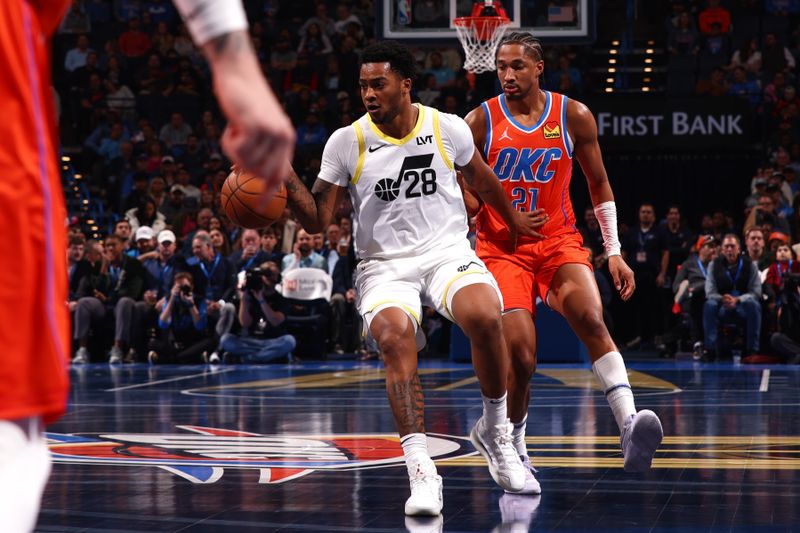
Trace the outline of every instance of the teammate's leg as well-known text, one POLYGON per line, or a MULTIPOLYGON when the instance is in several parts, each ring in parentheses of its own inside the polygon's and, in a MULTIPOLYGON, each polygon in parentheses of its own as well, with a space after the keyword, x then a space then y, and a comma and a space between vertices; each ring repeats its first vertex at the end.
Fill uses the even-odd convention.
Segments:
POLYGON ((640 471, 649 469, 654 454, 663 437, 660 420, 652 411, 644 410, 637 413, 624 362, 602 319, 602 304, 595 280, 589 268, 583 264, 569 263, 559 267, 551 280, 547 304, 564 316, 575 333, 586 346, 593 364, 593 371, 604 391, 620 431, 625 459, 625 469, 629 471, 640 471))
POLYGON ((442 507, 442 481, 427 450, 424 419, 424 397, 418 374, 416 333, 414 325, 406 312, 398 307, 387 307, 380 311, 372 318, 369 326, 371 335, 377 342, 385 364, 387 396, 393 413, 403 449, 411 486, 411 496, 405 504, 405 513, 409 515, 439 515, 442 507))
POLYGON ((525 476, 524 469, 512 443, 512 426, 508 419, 507 404, 507 384, 509 364, 508 352, 504 338, 500 311, 501 305, 496 289, 487 283, 474 283, 463 286, 454 293, 450 307, 453 318, 470 340, 473 366, 479 381, 483 400, 483 416, 476 424, 470 435, 472 442, 487 460, 493 479, 506 490, 519 491, 524 487, 525 476))

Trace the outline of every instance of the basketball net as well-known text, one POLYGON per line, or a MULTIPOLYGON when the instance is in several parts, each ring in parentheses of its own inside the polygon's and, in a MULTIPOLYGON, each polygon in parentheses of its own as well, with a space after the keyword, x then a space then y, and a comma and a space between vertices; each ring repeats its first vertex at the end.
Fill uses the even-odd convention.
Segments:
POLYGON ((475 2, 471 16, 454 18, 453 23, 465 53, 464 69, 475 74, 495 70, 495 55, 497 47, 505 32, 510 22, 500 3, 487 0, 483 2, 475 2))

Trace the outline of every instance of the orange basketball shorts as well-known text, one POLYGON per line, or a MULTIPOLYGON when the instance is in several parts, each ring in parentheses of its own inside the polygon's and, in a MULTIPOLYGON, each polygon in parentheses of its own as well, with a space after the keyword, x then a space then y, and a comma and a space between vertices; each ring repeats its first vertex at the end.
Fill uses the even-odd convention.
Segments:
POLYGON ((583 246, 582 236, 578 233, 569 233, 546 238, 537 242, 518 246, 514 252, 510 253, 508 242, 483 240, 479 238, 477 242, 476 253, 485 264, 497 281, 503 297, 504 310, 526 309, 534 316, 537 296, 545 302, 554 276, 561 266, 567 264, 582 264, 592 269, 589 259, 589 253, 583 246))

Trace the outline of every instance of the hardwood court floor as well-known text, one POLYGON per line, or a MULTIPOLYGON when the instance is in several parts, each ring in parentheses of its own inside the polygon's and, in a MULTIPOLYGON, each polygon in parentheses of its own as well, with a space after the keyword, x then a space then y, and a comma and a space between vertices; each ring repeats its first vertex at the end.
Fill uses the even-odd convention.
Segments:
POLYGON ((73 369, 70 413, 48 430, 55 463, 43 500, 38 531, 170 532, 325 531, 337 532, 522 531, 789 531, 800 528, 800 372, 794 367, 762 367, 683 363, 645 363, 629 365, 638 408, 652 408, 662 419, 666 437, 649 474, 624 474, 616 425, 589 367, 542 365, 534 379, 527 442, 544 491, 541 497, 506 495, 491 480, 484 463, 466 438, 481 412, 478 386, 468 365, 445 362, 423 362, 420 373, 426 395, 426 418, 430 450, 444 479, 444 507, 442 520, 411 520, 402 514, 409 487, 385 392, 380 362, 257 366, 201 366, 89 365, 73 369))

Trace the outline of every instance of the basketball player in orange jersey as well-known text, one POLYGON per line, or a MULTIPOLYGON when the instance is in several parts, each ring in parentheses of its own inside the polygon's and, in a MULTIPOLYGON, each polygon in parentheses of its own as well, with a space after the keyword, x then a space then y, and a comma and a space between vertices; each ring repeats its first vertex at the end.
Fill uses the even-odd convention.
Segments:
MULTIPOLYGON (((512 252, 496 213, 467 190, 465 200, 471 214, 477 213, 478 228, 477 253, 498 281, 504 299, 503 330, 513 360, 508 379, 509 409, 516 449, 526 464, 530 465, 524 440, 531 380, 536 364, 535 328, 534 324, 536 296, 564 317, 587 348, 593 364, 593 371, 603 389, 620 430, 626 471, 646 471, 663 436, 661 424, 656 414, 648 410, 636 411, 624 361, 604 324, 600 297, 575 220, 568 191, 574 155, 580 162, 588 183, 595 212, 600 223, 613 281, 623 300, 628 300, 635 289, 634 275, 620 255, 614 198, 602 160, 595 121, 588 107, 563 95, 542 90, 538 84, 544 68, 542 49, 537 39, 525 32, 513 32, 502 38, 496 53, 496 70, 504 92, 470 112, 466 118, 473 134, 474 142, 496 174, 513 206, 520 211, 545 210, 547 221, 542 229, 543 239, 523 237, 512 252)), ((524 493, 539 494, 540 487, 529 467, 524 493)))
MULTIPOLYGON (((5 533, 30 531, 34 527, 41 495, 50 470, 50 456, 42 431, 43 424, 56 420, 65 410, 67 398, 70 327, 67 307, 66 212, 60 181, 55 116, 51 97, 49 40, 70 2, 66 0, 4 0, 0 5, 0 147, 0 239, 15 243, 15 258, 7 258, 0 266, 0 344, 4 351, 4 364, 0 366, 0 529, 5 533)), ((228 154, 239 166, 265 176, 284 176, 294 147, 294 130, 263 78, 246 32, 247 24, 241 4, 227 0, 176 0, 196 41, 203 47, 213 70, 215 91, 230 122, 222 143, 228 154)))

